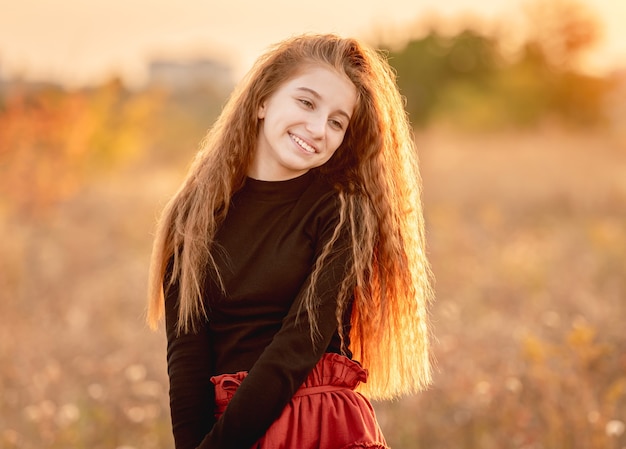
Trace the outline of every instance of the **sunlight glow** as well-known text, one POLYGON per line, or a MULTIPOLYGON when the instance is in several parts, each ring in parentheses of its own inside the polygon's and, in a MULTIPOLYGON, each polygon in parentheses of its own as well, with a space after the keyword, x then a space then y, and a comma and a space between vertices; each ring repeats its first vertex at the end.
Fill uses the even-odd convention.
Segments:
MULTIPOLYGON (((515 28, 520 9, 529 1, 503 2, 492 0, 477 2, 468 0, 426 1, 390 0, 385 2, 353 0, 321 0, 307 5, 283 0, 223 2, 208 2, 201 0, 188 0, 175 8, 166 0, 124 2, 120 0, 103 1, 59 0, 55 2, 0 0, 0 77, 51 80, 73 85, 100 83, 117 75, 131 84, 140 84, 145 80, 148 61, 162 54, 211 57, 223 60, 234 67, 236 73, 240 74, 247 69, 255 57, 269 45, 288 36, 304 32, 335 32, 371 40, 408 38, 405 30, 411 27, 414 33, 419 32, 418 23, 436 20, 451 24, 458 18, 489 24, 505 22, 515 28)), ((585 62, 590 70, 604 73, 626 62, 626 3, 609 0, 587 0, 586 4, 604 26, 603 40, 585 62)))

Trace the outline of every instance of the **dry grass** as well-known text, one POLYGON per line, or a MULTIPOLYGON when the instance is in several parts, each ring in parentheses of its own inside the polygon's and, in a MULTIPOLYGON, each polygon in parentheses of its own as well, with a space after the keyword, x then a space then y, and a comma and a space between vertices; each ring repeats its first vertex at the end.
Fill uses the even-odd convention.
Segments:
POLYGON ((433 387, 422 395, 392 404, 376 404, 393 448, 622 448, 626 443, 623 427, 626 414, 626 337, 623 331, 626 308, 626 146, 604 135, 565 134, 554 130, 518 135, 460 136, 440 130, 421 137, 429 244, 437 285, 437 301, 433 309, 437 370, 433 387))
MULTIPOLYGON (((608 136, 544 131, 524 134, 462 135, 441 129, 418 134, 423 166, 429 247, 437 284, 437 299, 432 311, 437 367, 434 386, 423 394, 392 403, 375 404, 388 441, 395 449, 492 448, 621 448, 626 446, 626 335, 623 331, 626 308, 626 145, 608 136)), ((0 265, 0 448, 171 448, 163 332, 151 333, 143 323, 146 277, 153 225, 159 209, 181 180, 181 169, 138 164, 92 183, 50 211, 26 218, 5 213, 1 222, 0 265)))

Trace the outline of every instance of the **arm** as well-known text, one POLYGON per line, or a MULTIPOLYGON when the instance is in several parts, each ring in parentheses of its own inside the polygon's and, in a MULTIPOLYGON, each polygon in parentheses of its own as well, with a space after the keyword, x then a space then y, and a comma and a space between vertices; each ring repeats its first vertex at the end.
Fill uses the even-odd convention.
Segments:
MULTIPOLYGON (((344 237, 336 243, 334 256, 318 279, 317 290, 318 300, 317 315, 320 337, 314 346, 311 340, 308 317, 304 309, 298 314, 304 292, 310 281, 309 276, 282 323, 282 327, 261 355, 235 394, 226 410, 199 447, 199 449, 226 448, 242 448, 251 447, 266 431, 277 418, 323 354, 337 328, 336 311, 336 298, 351 252, 347 244, 348 239, 344 237)), ((331 236, 337 222, 336 217, 323 224, 318 234, 315 254, 319 255, 325 243, 331 236)))
POLYGON ((210 430, 214 423, 214 387, 210 380, 212 371, 211 366, 211 347, 206 323, 197 323, 197 333, 185 333, 177 334, 176 326, 178 319, 179 295, 178 285, 174 284, 167 292, 165 300, 165 314, 167 342, 167 353, 168 373, 170 381, 170 406, 173 431, 176 449, 191 449, 196 447, 210 430))

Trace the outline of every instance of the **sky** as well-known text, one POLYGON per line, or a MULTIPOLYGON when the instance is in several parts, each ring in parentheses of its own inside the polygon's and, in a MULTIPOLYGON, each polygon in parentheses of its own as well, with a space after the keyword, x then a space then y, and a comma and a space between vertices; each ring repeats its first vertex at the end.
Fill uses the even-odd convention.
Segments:
MULTIPOLYGON (((0 0, 0 77, 58 81, 70 86, 94 85, 119 75, 130 85, 141 85, 146 79, 147 61, 160 57, 181 59, 205 56, 223 59, 233 67, 235 77, 241 76, 250 66, 255 58, 272 44, 287 37, 304 32, 332 32, 373 42, 381 36, 393 36, 406 29, 417 29, 415 24, 435 16, 447 20, 471 16, 480 18, 486 23, 517 27, 525 0, 319 0, 312 1, 280 0, 22 0, 0 0)), ((587 4, 605 27, 601 43, 587 59, 588 70, 603 73, 617 66, 626 67, 626 0, 585 0, 587 4)))

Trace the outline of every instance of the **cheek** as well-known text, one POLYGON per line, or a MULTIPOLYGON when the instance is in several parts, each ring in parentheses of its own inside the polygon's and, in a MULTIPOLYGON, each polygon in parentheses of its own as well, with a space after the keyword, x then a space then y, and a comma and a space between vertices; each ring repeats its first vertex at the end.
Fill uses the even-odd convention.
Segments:
POLYGON ((325 156, 325 162, 327 162, 329 160, 336 154, 341 143, 341 141, 339 141, 337 145, 332 147, 333 148, 329 148, 329 151, 326 152, 325 156))
POLYGON ((337 133, 332 136, 331 141, 330 150, 331 148, 333 152, 337 150, 337 149, 342 143, 344 139, 345 135, 345 133, 337 133))

